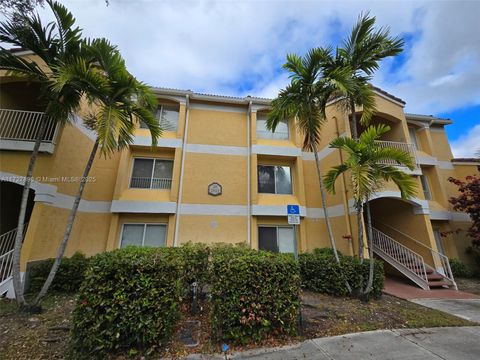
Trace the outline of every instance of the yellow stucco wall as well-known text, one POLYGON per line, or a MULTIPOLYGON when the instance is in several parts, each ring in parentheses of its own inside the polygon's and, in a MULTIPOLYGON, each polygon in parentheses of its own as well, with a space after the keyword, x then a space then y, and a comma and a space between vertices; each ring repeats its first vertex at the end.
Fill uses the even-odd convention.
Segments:
MULTIPOLYGON (((249 232, 247 215, 229 215, 222 210, 233 207, 237 212, 246 213, 249 205, 286 210, 286 204, 299 204, 307 210, 296 233, 299 251, 311 251, 315 248, 330 246, 324 219, 321 215, 322 204, 315 162, 309 149, 302 149, 303 135, 296 127, 292 118, 289 122, 289 140, 256 139, 256 109, 248 115, 249 103, 214 98, 210 100, 181 97, 164 96, 157 90, 161 103, 177 103, 179 107, 178 132, 164 132, 162 138, 177 145, 162 145, 154 149, 149 146, 132 145, 108 158, 96 157, 90 176, 96 180, 87 185, 83 197, 86 202, 78 214, 67 251, 68 256, 79 250, 89 255, 118 248, 124 223, 167 223, 167 246, 173 246, 176 237, 178 246, 186 242, 201 242, 246 243, 250 236, 250 246, 258 248, 258 225, 287 225, 287 216, 269 215, 251 215, 249 232), (174 161, 171 190, 129 189, 134 157, 169 159, 174 161), (258 194, 257 165, 290 165, 292 177, 292 195, 258 194), (212 196, 207 193, 208 184, 218 181, 222 186, 222 196, 212 196), (150 212, 152 207, 167 203, 175 205, 169 213, 150 212), (112 202, 127 204, 123 210, 115 212, 109 210, 112 202), (266 152, 253 153, 249 145, 257 145, 266 152), (188 114, 187 149, 183 142, 188 114), (128 209, 130 202, 136 203, 135 209, 128 209), (247 123, 251 129, 247 135, 247 123), (186 211, 179 204, 180 199, 186 211), (250 172, 250 185, 247 180, 250 172)), ((51 203, 36 201, 22 254, 22 263, 54 256, 65 227, 69 209, 67 205, 77 190, 78 182, 59 182, 48 184, 56 186, 56 200, 51 203)), ((447 166, 452 158, 447 138, 439 124, 434 132, 417 126, 417 136, 423 154, 435 157, 441 164, 421 166, 423 173, 427 176, 433 198, 428 204, 432 211, 447 212, 451 210, 448 200, 457 190, 445 180, 450 176, 464 177, 476 170, 474 166, 447 166)), ((93 143, 77 126, 67 125, 60 132, 53 154, 41 153, 34 171, 34 177, 60 178, 64 176, 80 176, 93 143)), ((415 205, 389 198, 377 200, 374 211, 376 219, 386 222, 426 245, 435 248, 432 228, 453 229, 456 225, 465 228, 468 224, 445 220, 432 222, 428 214, 414 213, 415 205)), ((356 218, 349 207, 352 196, 347 174, 336 181, 336 194, 325 195, 337 248, 347 255, 358 253, 356 218)), ((339 164, 347 155, 337 150, 328 151, 328 144, 337 136, 350 133, 348 114, 335 104, 328 107, 318 149, 322 157, 320 163, 324 175, 332 166, 339 164)), ((375 99, 378 112, 371 123, 388 123, 393 129, 383 140, 411 143, 407 121, 402 105, 377 94, 375 99)), ((30 156, 29 152, 13 151, 0 151, 0 171, 23 177, 30 156)), ((463 250, 468 243, 466 237, 457 241, 445 240, 448 255, 462 258, 463 250)), ((1 106, 15 108, 19 104, 13 101, 16 90, 11 85, 11 92, 1 97, 1 106)), ((148 138, 149 130, 137 129, 136 136, 148 138)), ((417 202, 424 199, 418 178, 417 202)), ((32 96, 25 95, 24 105, 32 107, 32 96)), ((389 183, 383 190, 396 191, 396 187, 389 183)), ((407 243, 407 239, 396 233, 396 240, 407 243)), ((411 244, 412 248, 423 254, 424 248, 411 244)), ((265 111, 265 104, 255 104, 259 111, 265 111)), ((360 118, 362 109, 357 109, 360 118)))

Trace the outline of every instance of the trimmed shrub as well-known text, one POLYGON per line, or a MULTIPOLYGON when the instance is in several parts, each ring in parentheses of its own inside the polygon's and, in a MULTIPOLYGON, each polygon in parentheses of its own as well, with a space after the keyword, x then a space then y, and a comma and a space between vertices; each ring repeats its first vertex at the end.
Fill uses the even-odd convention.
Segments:
POLYGON ((198 243, 187 243, 178 248, 177 248, 181 255, 184 263, 183 269, 184 275, 184 287, 187 292, 192 284, 192 283, 196 282, 200 289, 206 284, 208 283, 209 275, 209 258, 211 253, 210 249, 207 245, 198 243))
POLYGON ((159 345, 171 337, 174 326, 180 317, 179 308, 181 297, 183 260, 177 249, 140 248, 131 247, 100 254, 92 258, 79 294, 76 308, 73 314, 72 349, 76 358, 104 358, 110 353, 120 350, 135 353, 139 351, 146 354, 150 353, 159 345))
POLYGON ((459 277, 468 278, 473 276, 473 272, 465 263, 458 259, 452 258, 454 259, 449 259, 450 265, 452 272, 455 277, 459 277))
POLYGON ((213 334, 217 339, 230 340, 236 343, 244 344, 250 341, 257 341, 268 335, 289 334, 295 334, 297 330, 297 321, 300 304, 300 279, 298 266, 292 255, 275 254, 238 247, 218 247, 212 249, 211 284, 211 321, 213 334))
MULTIPOLYGON (((83 280, 84 280, 85 272, 88 266, 89 260, 83 253, 77 252, 70 258, 63 258, 50 288, 50 291, 73 293, 78 291, 83 280)), ((48 259, 42 261, 36 262, 30 265, 28 271, 29 275, 29 292, 39 292, 47 278, 55 259, 48 259)))
MULTIPOLYGON (((369 266, 369 260, 365 260, 361 265, 358 258, 342 255, 339 253, 341 265, 339 265, 336 261, 331 250, 315 249, 313 253, 305 253, 299 255, 299 261, 302 287, 306 289, 335 296, 344 296, 348 295, 348 290, 346 286, 347 279, 352 289, 359 289, 364 288, 368 280, 369 266)), ((381 297, 384 281, 383 263, 375 259, 373 289, 370 295, 375 298, 381 297)))

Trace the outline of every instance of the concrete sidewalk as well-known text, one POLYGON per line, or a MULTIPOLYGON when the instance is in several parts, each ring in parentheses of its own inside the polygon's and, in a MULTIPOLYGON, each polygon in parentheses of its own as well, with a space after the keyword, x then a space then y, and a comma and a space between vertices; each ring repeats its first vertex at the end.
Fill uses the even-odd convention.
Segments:
MULTIPOLYGON (((480 327, 447 327, 441 328, 386 330, 359 333, 309 340, 296 345, 278 348, 260 349, 228 355, 227 359, 254 359, 277 360, 299 359, 332 360, 340 359, 351 360, 367 359, 390 360, 411 359, 428 360, 432 359, 470 360, 479 358, 480 350, 480 327)), ((224 356, 191 355, 185 359, 225 359, 224 356)))
POLYGON ((480 299, 410 299, 409 301, 431 308, 439 310, 453 315, 459 317, 475 322, 480 323, 480 299))

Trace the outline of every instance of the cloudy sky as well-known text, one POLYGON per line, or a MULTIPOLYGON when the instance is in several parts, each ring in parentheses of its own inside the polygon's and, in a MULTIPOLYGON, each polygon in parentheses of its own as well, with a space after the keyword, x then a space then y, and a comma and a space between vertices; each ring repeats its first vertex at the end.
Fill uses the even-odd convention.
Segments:
MULTIPOLYGON (((92 37, 106 37, 119 46, 131 72, 141 80, 155 86, 170 87, 217 94, 274 97, 288 80, 281 67, 288 52, 301 54, 313 46, 335 45, 345 37, 362 11, 367 11, 376 16, 378 26, 390 26, 392 33, 403 37, 406 42, 404 54, 393 60, 385 61, 375 77, 374 84, 405 100, 407 112, 436 115, 453 119, 456 123, 447 127, 455 157, 469 157, 480 147, 480 0, 466 1, 292 1, 267 0, 215 1, 110 0, 108 8, 103 0, 64 0, 63 2, 74 14, 85 35, 92 37)), ((48 17, 48 10, 42 10, 42 16, 48 17)))

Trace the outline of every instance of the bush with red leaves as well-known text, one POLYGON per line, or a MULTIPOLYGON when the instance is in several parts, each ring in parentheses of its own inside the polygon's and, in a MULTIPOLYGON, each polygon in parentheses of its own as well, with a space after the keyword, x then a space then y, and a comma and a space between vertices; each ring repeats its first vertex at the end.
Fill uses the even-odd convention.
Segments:
POLYGON ((452 197, 448 200, 453 206, 454 210, 468 213, 472 221, 472 224, 467 233, 472 239, 472 245, 471 250, 478 264, 480 265, 480 175, 471 175, 466 177, 464 181, 452 177, 448 177, 448 181, 456 185, 460 194, 456 197, 452 197))

